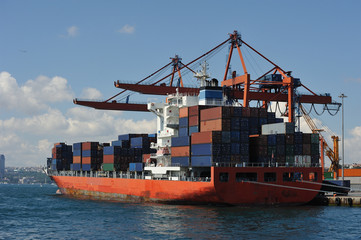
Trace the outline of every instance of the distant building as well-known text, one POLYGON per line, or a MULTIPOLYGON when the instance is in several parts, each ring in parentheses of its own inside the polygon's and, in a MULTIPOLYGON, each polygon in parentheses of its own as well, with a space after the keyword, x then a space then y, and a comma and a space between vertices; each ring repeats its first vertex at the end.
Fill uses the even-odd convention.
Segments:
POLYGON ((0 154, 0 179, 1 181, 4 177, 5 175, 5 156, 2 154, 0 154))

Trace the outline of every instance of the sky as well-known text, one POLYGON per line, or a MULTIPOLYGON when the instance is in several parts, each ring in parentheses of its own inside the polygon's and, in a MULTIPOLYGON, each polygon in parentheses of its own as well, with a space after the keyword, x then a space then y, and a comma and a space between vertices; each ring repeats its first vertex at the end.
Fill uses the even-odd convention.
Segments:
MULTIPOLYGON (((241 34, 242 39, 287 71, 292 71, 293 76, 301 79, 302 83, 316 93, 330 93, 334 101, 341 102, 339 96, 342 92, 348 97, 344 99, 345 132, 345 163, 361 163, 361 94, 361 58, 361 1, 280 1, 162 1, 87 1, 83 0, 71 1, 40 0, 34 1, 0 0, 0 32, 0 153, 5 154, 7 166, 37 166, 44 165, 54 143, 59 142, 73 143, 83 141, 109 142, 116 139, 120 133, 155 133, 155 117, 150 113, 141 113, 97 110, 73 104, 73 98, 90 99, 106 99, 121 91, 113 86, 115 81, 137 82, 168 63, 177 54, 187 63, 224 41, 235 29, 241 34)), ((209 71, 211 76, 219 79, 223 77, 228 48, 224 47, 214 58, 209 59, 209 71)), ((341 138, 341 110, 336 116, 311 114, 315 121, 324 125, 341 138)), ((248 54, 249 69, 253 69, 255 75, 251 75, 251 79, 258 77, 256 73, 267 66, 246 49, 243 54, 248 54)), ((130 100, 146 102, 165 99, 152 96, 131 95, 130 100)), ((233 56, 232 69, 242 72, 238 59, 233 56)), ((186 79, 190 85, 196 83, 189 73, 186 79)), ((323 106, 316 106, 320 112, 323 106)))

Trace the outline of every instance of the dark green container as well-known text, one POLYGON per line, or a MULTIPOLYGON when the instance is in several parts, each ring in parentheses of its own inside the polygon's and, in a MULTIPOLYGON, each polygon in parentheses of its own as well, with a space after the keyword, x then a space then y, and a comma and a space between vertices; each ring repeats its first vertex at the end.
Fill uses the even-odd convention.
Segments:
POLYGON ((114 171, 114 164, 107 163, 103 163, 103 170, 106 171, 114 171))
POLYGON ((311 144, 319 144, 319 134, 315 133, 317 134, 311 134, 311 144))

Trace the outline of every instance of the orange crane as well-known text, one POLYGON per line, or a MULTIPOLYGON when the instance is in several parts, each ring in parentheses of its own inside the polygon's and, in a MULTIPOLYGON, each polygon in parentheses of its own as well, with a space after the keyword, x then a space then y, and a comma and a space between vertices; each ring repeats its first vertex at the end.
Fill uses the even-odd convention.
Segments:
POLYGON ((334 174, 334 179, 337 179, 338 172, 339 166, 339 147, 338 143, 339 141, 339 137, 334 135, 332 136, 331 137, 333 141, 333 149, 330 148, 321 133, 324 130, 318 128, 312 119, 307 113, 302 105, 300 103, 301 112, 302 110, 302 115, 304 118, 307 124, 313 133, 317 133, 319 134, 320 142, 320 146, 321 152, 320 156, 321 160, 322 172, 324 172, 324 153, 326 153, 326 156, 330 159, 331 163, 330 167, 328 171, 329 172, 333 172, 334 174))
POLYGON ((115 87, 125 89, 105 101, 83 101, 78 99, 74 99, 74 104, 82 105, 99 109, 136 111, 146 111, 146 104, 119 103, 113 99, 128 90, 145 94, 162 95, 175 94, 178 87, 179 93, 186 93, 199 94, 199 88, 194 88, 184 87, 181 74, 181 70, 185 69, 194 72, 190 67, 190 65, 200 60, 226 44, 230 44, 230 50, 227 61, 225 73, 221 85, 228 88, 228 92, 233 99, 239 99, 243 100, 243 107, 249 107, 250 101, 262 101, 262 107, 267 108, 270 102, 287 102, 287 114, 289 123, 294 121, 295 97, 295 89, 299 87, 304 87, 309 93, 298 96, 298 103, 323 104, 332 104, 332 97, 325 95, 319 95, 313 92, 300 82, 300 80, 291 76, 291 71, 286 71, 264 56, 248 44, 242 40, 241 35, 235 30, 227 39, 212 49, 187 64, 183 64, 177 54, 168 64, 135 84, 131 84, 118 81, 114 82, 115 87), (241 50, 241 46, 246 46, 273 66, 270 70, 254 80, 251 80, 251 77, 247 70, 245 62, 241 50), (244 74, 238 77, 235 70, 227 80, 227 78, 233 51, 236 48, 241 61, 244 74), (157 81, 147 84, 143 82, 153 76, 168 66, 173 66, 171 73, 157 81), (178 86, 173 86, 173 81, 176 73, 179 77, 178 86), (170 77, 170 83, 168 86, 163 82, 170 77), (269 75, 278 77, 275 79, 269 79, 269 75))

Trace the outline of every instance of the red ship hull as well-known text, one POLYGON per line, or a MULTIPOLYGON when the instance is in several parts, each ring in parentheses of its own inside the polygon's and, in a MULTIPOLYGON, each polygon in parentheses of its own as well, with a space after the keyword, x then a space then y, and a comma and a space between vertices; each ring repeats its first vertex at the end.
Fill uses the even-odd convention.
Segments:
POLYGON ((212 167, 210 182, 190 181, 153 180, 95 177, 61 176, 52 176, 62 193, 71 196, 85 198, 137 202, 152 202, 198 204, 219 204, 242 205, 295 205, 304 204, 312 200, 318 193, 321 187, 321 168, 290 168, 280 167, 276 168, 256 167, 235 168, 227 167, 212 167), (257 181, 241 181, 236 179, 237 173, 246 173, 248 172, 257 173, 257 181), (284 176, 290 173, 302 173, 302 179, 295 181, 285 181, 284 176), (264 179, 265 173, 275 173, 276 178, 274 182, 264 179), (229 174, 227 181, 220 179, 218 176, 225 173, 229 174))

